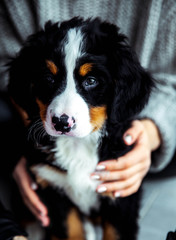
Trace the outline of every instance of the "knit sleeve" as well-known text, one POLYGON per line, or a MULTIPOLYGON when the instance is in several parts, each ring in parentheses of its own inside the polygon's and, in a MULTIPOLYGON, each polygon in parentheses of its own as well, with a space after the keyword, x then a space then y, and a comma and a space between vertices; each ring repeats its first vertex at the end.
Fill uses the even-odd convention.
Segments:
MULTIPOLYGON (((151 172, 157 172, 165 168, 172 158, 175 152, 176 146, 176 92, 174 88, 174 84, 175 78, 169 75, 165 75, 165 85, 160 79, 160 83, 158 83, 157 88, 153 90, 148 104, 145 108, 140 115, 141 118, 148 118, 152 120, 157 126, 160 133, 161 139, 161 146, 157 150, 153 152, 152 157, 152 161, 151 172)), ((158 79, 159 76, 155 75, 154 77, 158 79)))
POLYGON ((8 1, 2 0, 0 3, 0 60, 0 90, 2 91, 6 90, 8 82, 8 64, 12 57, 13 58, 20 49, 22 45, 28 36, 33 33, 37 31, 39 27, 37 21, 37 16, 36 9, 33 3, 29 1, 24 0, 22 3, 18 1, 8 1))
MULTIPOLYGON (((149 18, 152 19, 156 17, 155 24, 148 24, 145 37, 145 44, 142 49, 141 59, 142 65, 148 69, 156 80, 157 81, 156 88, 151 95, 151 97, 148 104, 144 110, 141 114, 142 117, 150 118, 155 123, 159 130, 161 138, 161 145, 159 149, 152 154, 152 164, 151 171, 154 172, 164 169, 167 164, 171 161, 175 152, 176 146, 176 79, 175 75, 176 43, 175 39, 176 37, 176 22, 175 15, 176 5, 175 1, 171 0, 169 5, 165 2, 157 1, 157 4, 161 5, 157 6, 158 11, 154 11, 155 7, 153 5, 149 12, 149 18)), ((152 3, 155 4, 154 0, 152 3)))

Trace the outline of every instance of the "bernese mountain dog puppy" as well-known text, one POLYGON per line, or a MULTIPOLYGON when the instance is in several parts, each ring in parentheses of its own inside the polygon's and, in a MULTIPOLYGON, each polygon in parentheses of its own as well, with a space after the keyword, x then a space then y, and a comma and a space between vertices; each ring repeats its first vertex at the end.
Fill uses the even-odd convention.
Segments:
POLYGON ((51 220, 51 224, 48 231, 59 239, 92 240, 132 240, 136 239, 138 210, 139 206, 140 191, 128 197, 115 199, 109 196, 102 196, 96 193, 96 188, 99 182, 91 179, 90 175, 101 160, 115 159, 129 151, 131 147, 127 147, 124 143, 122 137, 124 133, 130 126, 131 121, 135 118, 147 102, 154 82, 149 73, 142 68, 136 56, 128 44, 125 36, 119 32, 119 27, 96 18, 85 20, 77 17, 60 23, 54 23, 49 22, 45 25, 45 29, 29 37, 19 54, 13 60, 10 67, 9 92, 14 103, 22 114, 27 131, 26 146, 24 153, 28 161, 29 168, 41 188, 37 192, 48 207, 51 220))

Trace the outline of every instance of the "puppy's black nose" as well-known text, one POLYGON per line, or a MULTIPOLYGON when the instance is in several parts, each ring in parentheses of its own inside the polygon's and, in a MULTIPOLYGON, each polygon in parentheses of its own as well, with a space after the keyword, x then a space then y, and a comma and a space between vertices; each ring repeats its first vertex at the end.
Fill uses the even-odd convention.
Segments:
MULTIPOLYGON (((69 132, 71 129, 73 125, 73 124, 70 123, 69 116, 68 116, 65 114, 61 115, 60 117, 54 116, 52 118, 52 122, 56 131, 61 131, 62 133, 67 132, 69 132)), ((72 121, 73 119, 72 123, 76 122, 75 121, 73 117, 72 116, 72 121)))

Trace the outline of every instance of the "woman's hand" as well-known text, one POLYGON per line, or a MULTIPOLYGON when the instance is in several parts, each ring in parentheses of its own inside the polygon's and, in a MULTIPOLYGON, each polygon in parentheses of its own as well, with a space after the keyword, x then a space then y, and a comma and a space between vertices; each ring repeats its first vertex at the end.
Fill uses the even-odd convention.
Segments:
POLYGON ((160 138, 158 130, 155 124, 150 120, 146 119, 141 121, 137 120, 133 121, 132 126, 125 133, 123 138, 126 145, 130 145, 135 144, 133 149, 129 152, 123 156, 117 159, 105 161, 98 164, 96 170, 91 176, 93 179, 102 181, 104 182, 97 187, 97 192, 102 193, 112 193, 116 197, 125 197, 137 192, 141 184, 143 179, 148 172, 151 164, 151 152, 157 149, 160 145, 160 138))
POLYGON ((37 184, 33 182, 28 173, 26 169, 26 159, 23 157, 22 157, 16 166, 13 173, 13 176, 18 186, 23 200, 25 204, 39 221, 41 222, 42 226, 48 226, 50 222, 50 220, 48 216, 48 211, 46 207, 41 201, 35 191, 37 188, 37 184))

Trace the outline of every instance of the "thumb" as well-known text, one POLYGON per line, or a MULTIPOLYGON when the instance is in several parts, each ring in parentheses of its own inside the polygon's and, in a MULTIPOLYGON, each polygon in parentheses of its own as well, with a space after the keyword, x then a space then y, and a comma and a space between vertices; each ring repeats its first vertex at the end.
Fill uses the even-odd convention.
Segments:
POLYGON ((142 124, 139 120, 135 120, 134 122, 133 120, 131 127, 124 133, 123 138, 124 141, 126 145, 131 145, 135 143, 138 139, 141 133, 143 128, 142 129, 142 124))

